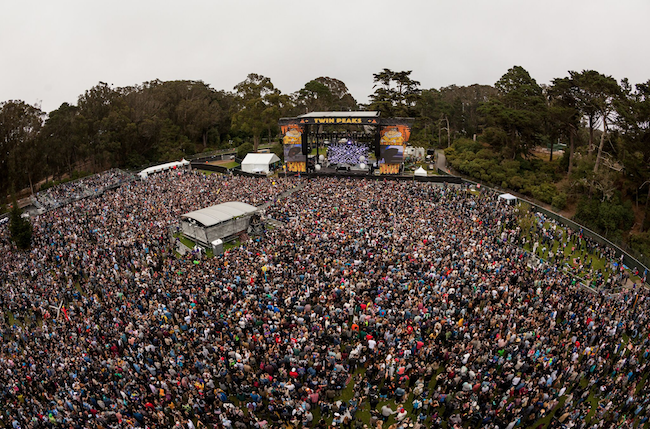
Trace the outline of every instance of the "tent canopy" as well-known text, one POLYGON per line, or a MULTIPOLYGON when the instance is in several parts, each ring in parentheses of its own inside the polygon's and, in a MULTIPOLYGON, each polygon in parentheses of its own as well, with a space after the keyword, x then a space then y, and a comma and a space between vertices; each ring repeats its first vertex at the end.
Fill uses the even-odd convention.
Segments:
POLYGON ((500 200, 502 199, 507 203, 514 203, 517 199, 517 197, 511 194, 507 193, 499 195, 498 199, 500 200))
POLYGON ((241 166, 242 171, 254 173, 261 172, 268 173, 270 170, 270 166, 275 163, 280 161, 279 157, 272 153, 249 153, 243 160, 241 166))
POLYGON ((176 162, 172 162, 158 165, 147 168, 138 173, 141 178, 145 178, 150 174, 152 174, 170 169, 183 167, 188 165, 191 163, 183 158, 181 161, 176 162))
POLYGON ((427 172, 421 167, 419 167, 414 173, 415 176, 420 176, 425 177, 427 176, 427 172))
POLYGON ((209 227, 242 215, 253 213, 257 211, 257 207, 241 202, 229 202, 205 208, 187 213, 182 216, 183 219, 191 219, 199 223, 205 227, 209 227))

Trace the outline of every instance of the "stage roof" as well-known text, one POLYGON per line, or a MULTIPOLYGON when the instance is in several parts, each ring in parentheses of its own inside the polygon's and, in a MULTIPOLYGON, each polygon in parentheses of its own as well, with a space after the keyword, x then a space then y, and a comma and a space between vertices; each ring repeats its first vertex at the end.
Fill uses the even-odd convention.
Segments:
POLYGON ((201 224, 202 226, 207 227, 213 226, 239 216, 251 214, 257 211, 257 207, 241 202, 228 202, 222 204, 216 205, 187 213, 181 216, 184 219, 192 219, 201 224))
POLYGON ((333 111, 331 112, 311 112, 303 115, 299 115, 298 118, 335 118, 339 117, 344 118, 376 118, 380 116, 380 111, 333 111))

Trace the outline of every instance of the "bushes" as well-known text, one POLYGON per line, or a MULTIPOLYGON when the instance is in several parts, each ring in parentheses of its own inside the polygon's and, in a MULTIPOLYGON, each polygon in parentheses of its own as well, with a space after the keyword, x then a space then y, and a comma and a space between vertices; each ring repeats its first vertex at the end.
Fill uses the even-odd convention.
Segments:
POLYGON ((602 201, 595 199, 584 197, 578 203, 575 220, 582 223, 598 232, 607 235, 618 230, 629 230, 634 222, 634 215, 631 202, 628 200, 623 203, 620 202, 620 197, 617 195, 610 200, 602 201))
POLYGON ((524 185, 524 181, 522 177, 518 175, 515 175, 508 178, 508 187, 512 189, 517 191, 521 190, 524 185))
POLYGON ((540 185, 534 185, 529 188, 530 192, 534 198, 549 204, 552 203, 553 199, 557 193, 557 189, 554 184, 550 183, 543 183, 540 185))
POLYGON ((248 153, 253 151, 253 145, 254 144, 246 142, 248 143, 244 143, 237 147, 237 156, 239 159, 243 159, 248 153))
POLYGON ((280 142, 275 144, 274 144, 271 150, 272 152, 280 158, 280 160, 284 161, 284 147, 282 143, 280 142))
POLYGON ((566 206, 567 201, 567 197, 566 193, 562 192, 560 192, 553 197, 551 203, 554 208, 558 210, 563 210, 566 206))
POLYGON ((527 160, 523 159, 502 159, 494 152, 480 143, 465 139, 455 142, 453 146, 445 150, 446 157, 453 168, 463 174, 490 184, 500 186, 524 193, 551 205, 555 199, 556 207, 564 208, 566 204, 566 194, 560 196, 554 182, 556 178, 556 170, 555 163, 551 164, 538 159, 527 160))
POLYGON ((631 234, 629 238, 630 246, 635 250, 643 255, 650 255, 650 231, 645 231, 647 232, 636 234, 631 234))

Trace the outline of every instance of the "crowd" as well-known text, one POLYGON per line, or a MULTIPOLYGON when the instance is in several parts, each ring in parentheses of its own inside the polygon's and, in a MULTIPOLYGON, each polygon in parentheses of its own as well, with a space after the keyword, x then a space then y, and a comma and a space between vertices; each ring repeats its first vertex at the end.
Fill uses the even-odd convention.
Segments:
POLYGON ((569 228, 563 228, 555 219, 547 219, 542 213, 536 212, 528 215, 533 217, 534 222, 530 229, 529 235, 521 238, 521 244, 538 256, 562 269, 568 270, 586 284, 596 289, 605 288, 611 290, 613 285, 625 286, 630 278, 630 271, 638 277, 641 275, 636 267, 626 271, 622 255, 617 256, 614 249, 598 244, 595 240, 584 234, 582 229, 575 231, 569 228))
POLYGON ((49 210, 63 206, 73 201, 99 194, 107 189, 112 188, 126 182, 133 180, 133 175, 118 169, 113 169, 105 172, 86 177, 75 181, 63 183, 39 192, 34 196, 33 201, 36 206, 45 210, 49 210))
POLYGON ((297 185, 298 179, 257 179, 172 171, 48 212, 35 219, 34 245, 29 253, 16 252, 9 242, 6 227, 0 227, 3 326, 0 354, 0 423, 13 428, 59 427, 242 428, 290 427, 466 427, 497 428, 532 427, 551 413, 550 427, 630 427, 650 417, 650 387, 645 382, 649 349, 647 293, 641 288, 623 288, 616 294, 587 292, 554 264, 531 265, 516 211, 487 194, 473 195, 460 188, 423 183, 340 179, 302 179, 302 188, 279 200, 278 196, 297 185), (198 254, 174 255, 166 232, 184 212, 234 199, 258 206, 269 203, 264 215, 284 223, 213 259, 198 254))

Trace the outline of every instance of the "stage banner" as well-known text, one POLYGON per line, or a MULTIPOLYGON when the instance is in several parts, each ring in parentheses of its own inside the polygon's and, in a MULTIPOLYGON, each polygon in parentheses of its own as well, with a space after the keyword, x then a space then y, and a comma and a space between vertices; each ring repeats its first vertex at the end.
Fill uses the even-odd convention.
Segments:
POLYGON ((306 172, 306 156, 302 154, 302 138, 303 128, 297 124, 287 124, 281 126, 281 130, 284 135, 283 139, 284 159, 286 166, 288 172, 306 172))
POLYGON ((306 125, 340 125, 344 124, 363 125, 373 126, 379 124, 379 118, 375 117, 367 118, 369 117, 328 117, 326 118, 300 118, 299 123, 306 125))
POLYGON ((380 130, 379 165, 380 174, 399 174, 400 168, 404 161, 405 148, 410 136, 410 127, 407 125, 391 125, 387 126, 382 126, 380 130))

